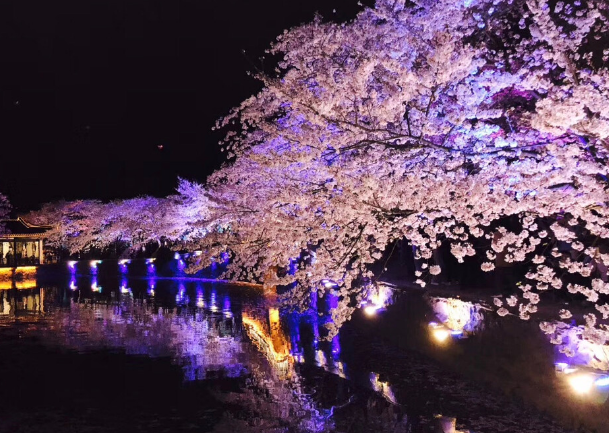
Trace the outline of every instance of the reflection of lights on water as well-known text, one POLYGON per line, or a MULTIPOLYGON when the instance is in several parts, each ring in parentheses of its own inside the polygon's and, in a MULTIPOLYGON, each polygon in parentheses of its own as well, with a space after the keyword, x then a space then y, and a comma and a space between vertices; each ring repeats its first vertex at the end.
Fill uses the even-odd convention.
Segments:
POLYGON ((91 284, 91 290, 92 292, 101 293, 102 291, 102 287, 100 286, 98 286, 98 284, 96 280, 93 280, 91 284))
POLYGON ((203 291, 201 289, 197 290, 196 306, 199 308, 205 308, 205 304, 203 291))
POLYGON ((360 303, 360 307, 363 308, 365 315, 372 316, 383 310, 392 303, 393 289, 386 285, 377 285, 369 289, 365 300, 360 303))
POLYGON ((285 337, 278 327, 273 328, 273 320, 274 312, 270 310, 269 314, 271 322, 271 336, 267 333, 263 324, 257 320, 244 313, 242 317, 242 322, 247 333, 250 338, 254 343, 266 356, 271 362, 278 373, 286 376, 290 374, 290 363, 292 358, 290 352, 289 342, 286 341, 285 337))
POLYGON ((78 290, 78 288, 74 279, 73 278, 70 282, 69 286, 70 290, 74 291, 78 290))
POLYGON ((383 395, 385 399, 394 404, 398 404, 394 393, 391 387, 388 382, 383 382, 379 380, 379 374, 372 372, 370 374, 370 382, 374 391, 378 392, 383 395))
POLYGON ((430 298, 431 305, 438 320, 449 330, 454 331, 452 335, 460 335, 466 332, 470 333, 478 330, 484 325, 484 319, 482 311, 484 307, 480 305, 454 298, 430 298))
POLYGON ((557 355, 559 359, 565 359, 565 355, 569 358, 569 362, 573 365, 585 366, 598 371, 605 371, 609 370, 609 345, 604 342, 597 341, 598 339, 588 338, 588 333, 586 327, 582 325, 578 326, 572 325, 562 322, 553 322, 551 323, 544 323, 541 325, 552 327, 553 331, 546 332, 547 337, 554 343, 560 355, 557 355))
POLYGON ((120 288, 120 292, 123 294, 129 294, 131 291, 132 290, 124 285, 123 284, 120 288))
POLYGON ((336 368, 336 372, 340 378, 347 379, 347 377, 345 371, 345 367, 343 363, 344 362, 338 361, 335 364, 336 368))
POLYGON ((181 303, 185 301, 186 299, 186 289, 183 283, 180 283, 178 293, 176 296, 176 301, 177 303, 181 303))
POLYGON ((223 313, 225 317, 230 318, 233 316, 231 309, 230 297, 226 296, 224 298, 223 313))
POLYGON ((322 350, 317 349, 315 352, 315 362, 321 367, 323 367, 327 365, 327 362, 326 357, 322 350))
POLYGON ((218 311, 217 300, 217 295, 215 290, 214 289, 211 293, 210 305, 210 309, 212 312, 216 312, 218 311))

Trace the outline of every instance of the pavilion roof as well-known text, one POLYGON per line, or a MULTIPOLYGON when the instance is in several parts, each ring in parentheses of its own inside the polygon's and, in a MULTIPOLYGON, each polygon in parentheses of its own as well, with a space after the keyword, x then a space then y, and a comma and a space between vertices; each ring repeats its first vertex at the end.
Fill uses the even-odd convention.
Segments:
POLYGON ((33 237, 38 238, 43 236, 46 232, 52 228, 52 226, 31 224, 20 217, 17 218, 4 220, 0 222, 4 229, 2 233, 0 233, 0 238, 29 237, 33 237))

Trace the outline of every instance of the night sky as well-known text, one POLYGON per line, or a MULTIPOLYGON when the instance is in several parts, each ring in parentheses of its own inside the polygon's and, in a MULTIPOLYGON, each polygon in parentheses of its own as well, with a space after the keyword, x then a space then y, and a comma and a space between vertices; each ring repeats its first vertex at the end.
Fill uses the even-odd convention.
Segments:
MULTIPOLYGON (((0 93, 1 101, 0 132, 0 190, 20 213, 35 208, 42 203, 61 199, 94 198, 106 200, 144 195, 164 196, 174 192, 178 176, 200 181, 221 166, 223 159, 217 143, 221 136, 211 131, 215 120, 260 88, 260 84, 247 75, 276 36, 285 29, 312 19, 316 10, 328 19, 340 21, 350 19, 361 9, 356 0, 310 0, 297 2, 272 0, 4 0, 0 4, 0 93)), ((373 0, 361 2, 370 5, 373 0)))

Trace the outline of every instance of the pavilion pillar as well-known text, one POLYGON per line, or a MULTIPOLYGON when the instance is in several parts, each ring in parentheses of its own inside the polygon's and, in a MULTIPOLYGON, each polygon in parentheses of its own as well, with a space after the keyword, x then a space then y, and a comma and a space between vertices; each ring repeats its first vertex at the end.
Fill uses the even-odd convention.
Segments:
POLYGON ((43 244, 43 239, 39 239, 38 242, 39 259, 39 263, 40 265, 44 264, 43 244))

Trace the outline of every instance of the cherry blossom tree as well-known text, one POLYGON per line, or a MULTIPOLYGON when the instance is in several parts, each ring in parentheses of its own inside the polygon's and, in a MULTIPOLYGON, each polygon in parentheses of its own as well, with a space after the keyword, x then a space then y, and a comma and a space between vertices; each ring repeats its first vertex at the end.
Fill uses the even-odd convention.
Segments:
POLYGON ((165 198, 141 197, 123 200, 117 200, 106 203, 96 200, 87 200, 65 201, 45 204, 40 209, 29 214, 26 219, 35 223, 52 225, 53 229, 48 234, 48 243, 52 246, 66 249, 71 253, 86 251, 92 248, 106 248, 115 242, 121 242, 128 246, 127 254, 137 250, 151 242, 159 242, 163 239, 173 243, 185 240, 192 236, 201 237, 205 234, 205 228, 199 225, 198 221, 205 218, 207 211, 207 198, 201 185, 180 178, 176 194, 165 198))
POLYGON ((609 293, 606 283, 607 245, 607 161, 609 130, 607 4, 601 1, 487 0, 378 0, 375 8, 366 8, 350 23, 324 22, 321 18, 283 33, 268 52, 280 59, 274 72, 254 71, 264 88, 217 123, 228 131, 222 144, 231 162, 209 178, 210 220, 216 227, 199 240, 192 239, 191 247, 208 252, 198 265, 204 267, 226 250, 233 256, 229 270, 235 278, 264 279, 273 284, 296 284, 287 301, 306 307, 312 289, 325 292, 319 281, 327 278, 338 284, 339 304, 333 315, 337 326, 350 316, 355 300, 364 294, 360 281, 374 278, 369 268, 394 240, 406 238, 417 248, 417 258, 426 262, 418 282, 443 271, 433 260, 433 250, 446 243, 459 262, 478 257, 482 271, 492 271, 498 255, 508 262, 522 262, 532 266, 521 285, 522 295, 507 304, 497 298, 500 315, 514 311, 526 320, 549 288, 583 294, 603 315, 609 308, 602 299, 609 293), (298 262, 296 272, 276 272, 298 262))

